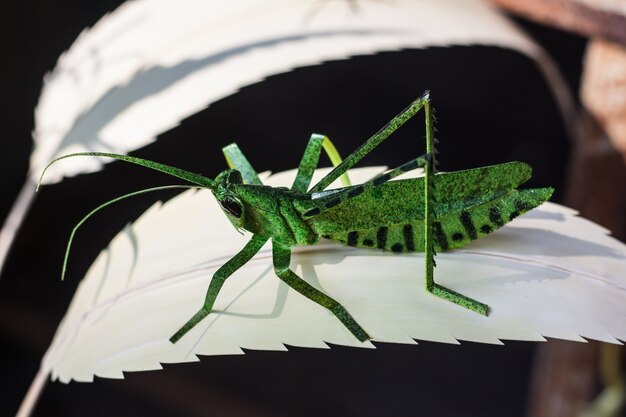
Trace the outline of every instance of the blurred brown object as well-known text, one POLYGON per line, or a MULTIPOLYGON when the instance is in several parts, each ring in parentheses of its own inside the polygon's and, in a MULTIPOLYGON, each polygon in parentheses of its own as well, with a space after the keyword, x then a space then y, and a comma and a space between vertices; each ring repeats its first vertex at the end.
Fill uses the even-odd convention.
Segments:
POLYGON ((613 145, 621 154, 626 162, 626 48, 621 45, 600 39, 593 39, 588 42, 585 59, 580 94, 583 104, 600 123, 608 135, 613 145))
MULTIPOLYGON (((535 21, 589 37, 581 80, 580 95, 584 108, 580 110, 573 145, 566 202, 586 217, 608 228, 618 240, 626 238, 626 0, 489 0, 495 5, 507 11, 535 21)), ((561 341, 551 341, 537 349, 530 391, 528 417, 571 417, 586 415, 595 407, 586 405, 591 401, 599 383, 599 364, 610 350, 600 343, 578 344, 561 341)))
POLYGON ((580 211, 587 218, 609 229, 614 237, 623 240, 626 236, 626 195, 625 191, 626 179, 626 165, 623 158, 624 155, 619 153, 596 118, 586 111, 581 109, 578 120, 578 141, 574 144, 568 176, 568 187, 566 191, 566 200, 568 205, 580 211))
MULTIPOLYGON (((583 109, 579 114, 578 139, 574 145, 566 195, 567 204, 583 213, 588 218, 612 230, 614 236, 623 240, 626 236, 626 194, 623 189, 626 182, 626 164, 594 117, 583 109)), ((593 342, 586 344, 556 340, 551 340, 537 349, 530 391, 528 417, 579 417, 589 408, 600 381, 599 364, 605 354, 605 344, 593 342)))
POLYGON ((576 33, 588 37, 599 37, 626 44, 626 1, 622 0, 489 0, 495 5, 507 11, 541 23, 576 33))
POLYGON ((535 417, 556 417, 577 416, 586 406, 593 393, 596 380, 596 367, 598 352, 597 343, 586 345, 560 340, 550 340, 537 350, 535 358, 535 368, 531 382, 530 397, 528 416, 535 417))

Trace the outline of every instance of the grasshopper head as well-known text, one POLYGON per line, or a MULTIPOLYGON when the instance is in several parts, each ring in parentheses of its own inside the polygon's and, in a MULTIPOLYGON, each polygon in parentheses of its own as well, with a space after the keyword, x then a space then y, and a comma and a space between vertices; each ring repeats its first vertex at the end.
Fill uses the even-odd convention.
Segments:
POLYGON ((245 214, 245 208, 243 203, 234 191, 232 186, 244 183, 243 182, 241 174, 238 170, 229 169, 222 172, 215 178, 216 187, 212 190, 220 206, 230 221, 237 230, 243 229, 245 214))

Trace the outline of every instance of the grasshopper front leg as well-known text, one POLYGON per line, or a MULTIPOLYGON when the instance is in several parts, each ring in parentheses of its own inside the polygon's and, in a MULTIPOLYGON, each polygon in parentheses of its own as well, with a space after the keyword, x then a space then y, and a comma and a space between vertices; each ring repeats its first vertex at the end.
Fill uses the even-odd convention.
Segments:
POLYGON ((366 332, 354 319, 340 303, 312 286, 302 279, 289 268, 291 255, 290 248, 272 240, 273 258, 274 268, 277 276, 288 285, 295 290, 309 299, 324 307, 334 314, 349 331, 360 341, 365 341, 371 338, 366 332))
MULTIPOLYGON (((320 155, 323 149, 328 156, 333 166, 339 165, 342 161, 340 154, 327 136, 312 133, 302 158, 293 184, 292 189, 303 193, 307 191, 309 185, 314 172, 318 165, 320 155)), ((240 171, 245 183, 260 185, 262 184, 257 173, 236 143, 232 143, 222 149, 223 153, 230 168, 240 171)), ((347 173, 343 173, 341 177, 344 186, 350 186, 350 181, 347 173)))
POLYGON ((254 235, 242 250, 218 269, 213 276, 206 294, 204 303, 201 309, 184 325, 170 338, 171 343, 175 343, 210 313, 212 309, 218 294, 227 278, 248 262, 262 247, 269 238, 259 235, 254 235))
POLYGON ((222 150, 229 168, 238 170, 242 175, 245 184, 249 184, 262 185, 257 173, 236 143, 233 143, 221 149, 222 150))

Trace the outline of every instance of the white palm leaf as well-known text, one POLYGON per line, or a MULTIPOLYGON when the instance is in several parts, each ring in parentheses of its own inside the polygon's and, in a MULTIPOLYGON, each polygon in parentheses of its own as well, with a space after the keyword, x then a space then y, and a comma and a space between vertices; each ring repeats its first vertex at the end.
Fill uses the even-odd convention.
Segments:
MULTIPOLYGON (((53 157, 76 151, 107 151, 124 154, 154 141, 157 135, 174 127, 183 119, 207 107, 212 103, 270 75, 285 72, 299 66, 319 64, 324 61, 384 51, 435 46, 480 44, 509 48, 534 58, 553 84, 561 82, 553 76, 553 67, 540 48, 519 31, 505 18, 481 2, 461 0, 397 0, 393 2, 366 1, 358 4, 358 11, 352 10, 349 1, 240 0, 229 2, 186 0, 173 2, 165 0, 143 0, 125 4, 79 36, 72 48, 61 56, 54 71, 47 76, 35 114, 36 124, 34 135, 36 146, 31 158, 31 171, 35 178, 53 157)), ((53 167, 44 180, 48 183, 59 181, 62 177, 97 170, 102 162, 92 159, 82 159, 53 167)))
MULTIPOLYGON (((198 361, 196 355, 242 354, 241 349, 287 350, 285 345, 326 348, 326 343, 371 348, 371 342, 360 343, 331 313, 283 285, 273 272, 269 247, 263 250, 229 279, 219 294, 214 312, 174 345, 167 339, 201 307, 211 275, 243 246, 249 237, 236 233, 209 192, 190 191, 164 204, 157 204, 114 239, 93 264, 79 288, 42 363, 42 372, 62 381, 91 381, 94 376, 122 379, 124 371, 161 369, 161 363, 198 361)), ((573 210, 547 202, 484 239, 472 243, 464 249, 437 255, 436 281, 491 306, 490 316, 484 317, 429 294, 424 290, 424 254, 399 255, 346 247, 331 242, 295 250, 291 266, 310 283, 340 301, 377 342, 416 343, 413 339, 453 343, 463 340, 495 344, 505 340, 541 341, 546 337, 583 341, 585 337, 615 344, 626 337, 626 246, 607 235, 607 230, 575 215, 573 210)), ((274 175, 266 182, 273 185, 290 184, 294 171, 274 175)), ((365 180, 381 169, 370 168, 351 171, 356 183, 365 180)))

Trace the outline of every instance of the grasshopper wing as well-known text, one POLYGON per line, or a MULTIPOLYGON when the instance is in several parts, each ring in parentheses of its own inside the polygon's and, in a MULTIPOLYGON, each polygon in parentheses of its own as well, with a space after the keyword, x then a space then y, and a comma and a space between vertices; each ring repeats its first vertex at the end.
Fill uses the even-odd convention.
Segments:
MULTIPOLYGON (((320 211, 306 220, 317 234, 352 246, 373 247, 400 252, 423 250, 423 237, 425 205, 424 178, 415 178, 404 180, 391 181, 378 185, 368 183, 358 186, 344 188, 315 199, 299 202, 304 214, 320 211)), ((442 250, 459 247, 500 227, 517 216, 537 206, 547 200, 552 193, 552 189, 515 190, 518 186, 530 178, 532 169, 526 164, 517 161, 503 164, 435 175, 435 244, 437 249, 442 250)))

